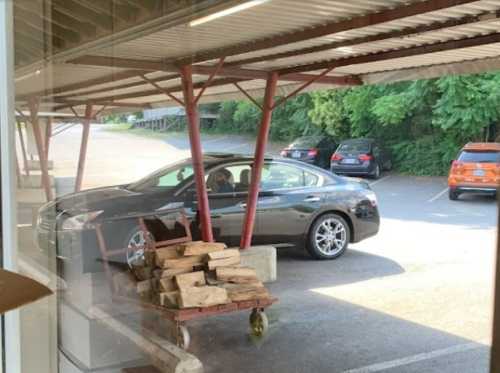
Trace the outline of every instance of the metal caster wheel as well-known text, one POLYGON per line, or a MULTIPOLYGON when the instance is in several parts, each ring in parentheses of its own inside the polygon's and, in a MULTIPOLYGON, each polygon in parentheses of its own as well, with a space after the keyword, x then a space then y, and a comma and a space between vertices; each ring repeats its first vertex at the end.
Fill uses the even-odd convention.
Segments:
POLYGON ((268 319, 266 315, 262 310, 258 309, 253 309, 250 315, 249 322, 250 320, 251 336, 262 337, 267 333, 269 325, 268 323, 268 319))
POLYGON ((186 326, 182 325, 178 325, 177 328, 177 334, 176 338, 177 342, 177 346, 185 350, 189 349, 190 341, 190 335, 188 330, 186 326))

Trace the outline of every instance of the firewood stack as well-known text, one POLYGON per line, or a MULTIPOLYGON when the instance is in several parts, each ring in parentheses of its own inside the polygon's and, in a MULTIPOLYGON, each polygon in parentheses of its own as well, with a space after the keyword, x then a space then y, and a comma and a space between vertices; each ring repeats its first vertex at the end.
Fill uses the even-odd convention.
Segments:
POLYGON ((119 295, 138 297, 145 301, 149 301, 170 308, 206 307, 240 301, 270 298, 268 291, 258 279, 254 268, 240 266, 240 254, 238 249, 228 249, 224 243, 211 243, 196 241, 160 248, 154 251, 146 251, 145 258, 133 263, 131 271, 117 274, 113 277, 115 290, 119 295))

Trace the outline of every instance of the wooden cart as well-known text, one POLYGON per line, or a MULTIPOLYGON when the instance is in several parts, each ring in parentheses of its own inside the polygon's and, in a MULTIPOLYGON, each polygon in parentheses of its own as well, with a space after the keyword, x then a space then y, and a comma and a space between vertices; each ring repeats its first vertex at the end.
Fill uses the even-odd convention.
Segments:
POLYGON ((188 242, 192 240, 191 232, 188 220, 182 209, 175 209, 168 211, 168 214, 178 214, 177 220, 184 228, 186 233, 184 237, 157 242, 148 231, 146 221, 148 219, 154 219, 163 222, 156 214, 145 214, 135 215, 132 217, 138 219, 138 224, 143 232, 145 239, 146 247, 138 247, 115 250, 108 250, 102 231, 101 225, 96 225, 96 233, 99 246, 102 256, 104 267, 113 296, 113 301, 118 302, 132 303, 143 308, 153 309, 160 312, 165 318, 174 324, 176 344, 183 349, 188 349, 190 342, 190 335, 186 325, 188 321, 211 316, 215 316, 240 311, 251 310, 249 317, 250 330, 252 335, 259 337, 263 336, 267 333, 268 327, 268 319, 265 313, 265 309, 277 301, 277 298, 270 298, 233 302, 225 304, 207 307, 202 307, 179 309, 169 308, 152 303, 138 300, 118 295, 114 286, 111 269, 109 263, 111 258, 118 255, 125 255, 132 250, 155 250, 159 248, 184 242, 188 242))

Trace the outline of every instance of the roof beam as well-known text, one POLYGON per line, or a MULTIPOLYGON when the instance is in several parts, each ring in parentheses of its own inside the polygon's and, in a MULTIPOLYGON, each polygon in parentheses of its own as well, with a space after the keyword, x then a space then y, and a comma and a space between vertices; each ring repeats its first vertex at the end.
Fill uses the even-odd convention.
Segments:
POLYGON ((391 51, 344 58, 325 61, 282 69, 278 71, 280 75, 294 74, 304 72, 328 68, 334 68, 358 64, 362 64, 415 56, 465 48, 469 48, 494 43, 500 43, 500 33, 495 33, 487 35, 458 40, 455 40, 427 45, 402 49, 391 51))
POLYGON ((16 97, 17 100, 26 100, 30 97, 35 96, 41 96, 43 97, 55 95, 95 86, 101 84, 111 83, 117 81, 126 79, 138 76, 142 73, 142 74, 146 74, 150 71, 131 70, 121 72, 107 75, 102 77, 91 79, 86 81, 69 84, 59 87, 51 89, 37 91, 22 95, 16 97))
MULTIPOLYGON (((94 94, 124 89, 136 87, 141 86, 148 84, 143 80, 141 80, 136 82, 126 83, 109 87, 100 88, 91 90, 77 92, 63 96, 58 96, 55 98, 62 98, 66 99, 71 97, 80 96, 86 96, 94 94)), ((164 82, 175 79, 177 79, 181 76, 177 74, 172 74, 161 77, 153 78, 149 79, 156 83, 160 82, 164 82)))
MULTIPOLYGON (((85 102, 90 102, 94 103, 99 104, 103 102, 109 103, 110 106, 112 102, 123 100, 156 95, 162 95, 165 93, 161 90, 157 89, 152 90, 135 92, 118 95, 113 95, 89 100, 85 102)), ((237 83, 249 79, 222 78, 212 81, 210 87, 212 87, 237 83)), ((177 86, 168 88, 169 92, 172 93, 181 92, 183 87, 179 85, 177 86)), ((203 82, 193 83, 193 89, 201 89, 205 83, 203 82)), ((64 108, 69 107, 68 105, 61 107, 64 108)))
POLYGON ((379 34, 345 40, 340 40, 316 46, 294 50, 243 59, 226 63, 229 66, 241 66, 265 61, 282 59, 292 57, 321 52, 343 47, 350 47, 361 44, 380 41, 395 38, 402 38, 422 33, 443 30, 449 28, 467 25, 480 22, 489 21, 500 17, 500 11, 492 13, 488 12, 477 15, 470 15, 457 19, 452 19, 442 22, 436 22, 429 24, 387 32, 379 34))
MULTIPOLYGON (((97 100, 89 102, 96 105, 102 105, 108 107, 117 107, 138 108, 151 108, 151 105, 148 103, 134 103, 116 102, 112 102, 102 101, 97 100)), ((75 107, 83 105, 88 105, 89 101, 65 100, 54 100, 53 103, 61 103, 62 105, 55 107, 54 106, 54 110, 59 110, 70 107, 75 107)))
POLYGON ((478 0, 426 0, 419 2, 413 3, 392 9, 381 10, 380 12, 372 13, 338 22, 331 22, 323 24, 310 28, 255 41, 231 46, 204 53, 199 53, 195 56, 178 59, 167 60, 170 63, 177 62, 181 65, 189 64, 225 57, 276 47, 334 34, 345 31, 384 23, 408 17, 445 9, 474 2, 478 2, 478 0))
MULTIPOLYGON (((174 72, 178 71, 178 67, 161 62, 99 56, 84 56, 69 62, 73 63, 86 65, 144 69, 152 71, 161 71, 174 72)), ((215 66, 193 65, 192 70, 193 74, 200 75, 210 75, 216 72, 218 76, 248 79, 259 79, 266 80, 268 75, 268 71, 260 70, 243 69, 232 67, 223 67, 219 69, 215 66)), ((345 85, 358 85, 363 83, 359 79, 351 77, 339 77, 325 76, 318 79, 315 83, 322 84, 345 85)), ((289 74, 282 80, 305 82, 310 80, 315 76, 304 74, 289 74)))

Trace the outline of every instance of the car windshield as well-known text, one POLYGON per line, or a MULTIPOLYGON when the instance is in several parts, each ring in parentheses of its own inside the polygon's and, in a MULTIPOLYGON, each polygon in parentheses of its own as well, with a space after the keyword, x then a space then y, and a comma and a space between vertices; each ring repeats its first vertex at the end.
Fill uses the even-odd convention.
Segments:
POLYGON ((307 137, 302 137, 295 140, 295 141, 288 147, 292 149, 303 148, 310 148, 318 145, 322 138, 321 136, 305 136, 307 137))
POLYGON ((337 152, 344 153, 366 153, 370 151, 370 143, 368 142, 363 142, 359 141, 361 142, 354 142, 342 143, 339 147, 337 151, 337 152))
POLYGON ((193 175, 193 170, 191 160, 185 160, 165 167, 143 178, 138 181, 127 186, 126 189, 136 192, 142 192, 160 189, 174 189, 184 182, 193 175))
POLYGON ((500 163, 500 153, 496 151, 462 151, 458 157, 458 161, 468 163, 500 163))

